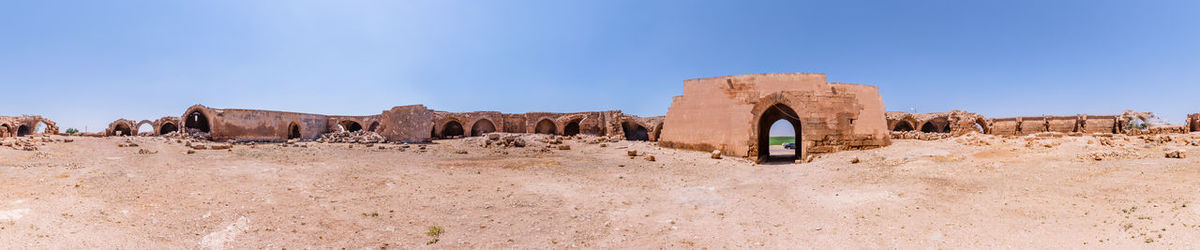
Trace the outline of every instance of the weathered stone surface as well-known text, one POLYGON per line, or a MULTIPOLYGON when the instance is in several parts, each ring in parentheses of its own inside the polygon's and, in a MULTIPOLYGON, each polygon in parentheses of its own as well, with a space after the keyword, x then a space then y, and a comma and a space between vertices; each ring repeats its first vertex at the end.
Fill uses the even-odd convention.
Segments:
POLYGON ((659 146, 706 151, 719 150, 730 155, 752 157, 765 156, 768 152, 767 141, 770 125, 777 120, 786 120, 794 124, 798 133, 801 158, 804 154, 842 150, 874 148, 890 144, 882 99, 874 86, 827 82, 825 74, 809 73, 782 73, 727 76, 688 80, 684 82, 684 95, 675 97, 667 114, 659 146))

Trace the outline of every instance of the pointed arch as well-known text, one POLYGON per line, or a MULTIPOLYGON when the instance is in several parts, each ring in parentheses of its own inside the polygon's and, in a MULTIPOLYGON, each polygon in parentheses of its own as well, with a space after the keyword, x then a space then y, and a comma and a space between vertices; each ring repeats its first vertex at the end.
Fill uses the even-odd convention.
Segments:
POLYGON ((291 140, 292 139, 300 139, 302 136, 302 132, 301 134, 302 129, 299 123, 295 121, 292 121, 288 126, 287 135, 287 139, 291 140))
POLYGON ((557 134, 557 127, 554 122, 547 118, 541 120, 537 123, 535 127, 534 132, 538 134, 549 134, 553 135, 557 134))
POLYGON ((778 102, 772 104, 757 114, 756 131, 756 143, 757 155, 760 161, 775 161, 779 160, 788 161, 794 161, 805 156, 805 152, 803 146, 803 122, 799 119, 799 115, 793 108, 782 102, 778 102), (770 154, 770 130, 773 124, 781 120, 784 120, 791 124, 794 131, 795 139, 794 154, 789 157, 772 157, 770 154))
POLYGON ((496 127, 494 123, 489 119, 485 118, 481 118, 472 124, 470 136, 480 136, 487 133, 491 133, 496 131, 496 127))

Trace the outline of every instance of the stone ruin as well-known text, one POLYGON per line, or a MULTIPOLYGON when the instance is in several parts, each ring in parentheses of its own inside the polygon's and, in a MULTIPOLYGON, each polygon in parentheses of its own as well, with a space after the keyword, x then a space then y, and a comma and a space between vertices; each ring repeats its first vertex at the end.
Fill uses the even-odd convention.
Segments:
MULTIPOLYGON (((110 123, 103 133, 79 134, 86 136, 173 136, 216 141, 275 142, 310 140, 329 142, 400 142, 423 143, 438 139, 482 136, 489 133, 542 134, 557 136, 587 135, 615 139, 653 141, 664 147, 713 152, 714 157, 726 155, 767 160, 770 155, 768 144, 770 126, 781 120, 791 123, 797 137, 797 148, 789 160, 807 159, 816 154, 883 147, 891 144, 891 139, 935 140, 975 133, 1008 136, 1020 136, 1051 132, 1074 135, 1093 134, 1149 135, 1200 132, 1200 113, 1189 114, 1186 126, 1166 125, 1151 113, 1128 111, 1115 115, 1038 116, 994 118, 959 110, 936 113, 885 112, 883 102, 876 86, 828 82, 824 73, 776 73, 726 76, 685 80, 683 95, 674 97, 666 116, 640 117, 618 111, 506 113, 491 111, 459 112, 436 111, 421 105, 397 106, 371 116, 327 115, 251 109, 219 109, 198 105, 191 106, 180 116, 138 121, 120 119, 110 123), (139 131, 147 123, 153 130, 139 131)), ((0 117, 0 137, 7 137, 60 134, 55 122, 38 116, 0 117)))
POLYGON ((7 137, 20 137, 38 135, 54 135, 59 134, 59 129, 56 123, 40 116, 27 116, 18 117, 4 116, 0 116, 0 138, 7 137))
POLYGON ((1099 115, 1079 114, 1072 116, 1038 116, 995 118, 987 118, 975 113, 956 110, 952 112, 926 113, 887 112, 886 117, 893 139, 909 139, 934 140, 974 133, 1008 136, 1022 136, 1050 132, 1072 135, 1099 134, 1151 135, 1156 134, 1176 134, 1200 131, 1199 115, 1193 114, 1189 115, 1188 125, 1184 126, 1167 124, 1151 112, 1139 112, 1127 110, 1117 115, 1099 115))
POLYGON ((277 142, 293 140, 315 140, 333 142, 360 141, 376 134, 385 141, 421 143, 441 139, 477 136, 493 132, 568 135, 585 134, 603 136, 619 136, 631 140, 656 141, 662 129, 663 117, 639 117, 616 111, 581 112, 571 113, 548 113, 542 112, 513 114, 490 111, 465 112, 461 113, 430 110, 422 105, 398 106, 375 115, 357 116, 312 114, 264 110, 232 109, 217 109, 195 104, 186 110, 181 117, 165 117, 153 122, 147 120, 136 123, 131 120, 121 119, 111 123, 105 132, 105 136, 140 135, 166 135, 177 131, 188 136, 217 141, 246 141, 277 142), (151 124, 155 131, 137 131, 142 124, 151 124))

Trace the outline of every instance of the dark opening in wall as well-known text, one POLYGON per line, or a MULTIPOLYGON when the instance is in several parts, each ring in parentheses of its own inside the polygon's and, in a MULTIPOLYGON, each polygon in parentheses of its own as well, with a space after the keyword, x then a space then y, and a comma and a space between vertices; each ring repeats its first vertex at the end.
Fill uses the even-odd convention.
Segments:
POLYGON ((301 138, 301 129, 298 123, 294 122, 293 122, 289 124, 288 128, 288 132, 287 139, 297 139, 301 138))
POLYGON ((160 127, 159 131, 159 135, 162 135, 178 131, 178 129, 176 125, 172 123, 165 123, 160 127))
POLYGON ((442 138, 451 138, 460 137, 464 135, 464 128, 459 122, 455 121, 451 121, 443 125, 442 134, 442 138))
POLYGON ((191 132, 193 130, 200 132, 209 133, 211 132, 210 128, 210 124, 208 119, 202 112, 198 111, 194 111, 187 116, 184 123, 185 127, 191 132))
POLYGON ((471 130, 471 136, 479 136, 487 133, 491 133, 496 131, 495 126, 490 120, 484 119, 475 122, 471 130))
POLYGON ((622 128, 624 133, 627 140, 636 141, 648 141, 649 137, 647 129, 639 124, 631 121, 627 121, 622 124, 622 128))
POLYGON ((572 136, 576 135, 580 133, 580 123, 579 119, 574 121, 569 122, 564 126, 564 130, 563 135, 568 136, 572 136))

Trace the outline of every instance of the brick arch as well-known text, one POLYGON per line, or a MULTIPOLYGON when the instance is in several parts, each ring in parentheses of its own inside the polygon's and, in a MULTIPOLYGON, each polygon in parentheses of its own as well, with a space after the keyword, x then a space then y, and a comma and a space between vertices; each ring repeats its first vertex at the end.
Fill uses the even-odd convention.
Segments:
POLYGON ((466 132, 465 136, 479 136, 486 133, 496 132, 500 130, 496 122, 489 118, 483 117, 474 120, 468 125, 464 123, 464 128, 470 128, 466 132), (480 122, 486 122, 491 124, 491 130, 487 131, 482 127, 478 128, 481 130, 477 131, 477 126, 481 125, 480 122))
POLYGON ((574 135, 582 133, 584 121, 588 116, 584 114, 573 114, 560 117, 555 120, 557 130, 556 133, 560 135, 574 135), (568 134, 568 127, 573 123, 575 124, 573 134, 568 134))
POLYGON ((907 115, 902 118, 893 122, 893 123, 888 126, 888 131, 917 131, 919 127, 918 128, 917 124, 921 123, 910 115, 907 115), (902 124, 907 127, 901 127, 902 124))
POLYGON ((143 124, 147 124, 150 125, 152 134, 158 135, 158 129, 155 125, 155 123, 149 120, 143 120, 138 122, 137 122, 133 128, 132 134, 137 135, 143 132, 148 132, 146 131, 140 131, 140 129, 143 124))
POLYGON ((627 118, 622 120, 620 124, 621 128, 626 140, 649 141, 652 127, 642 122, 631 118, 627 118))
POLYGON ((535 124, 533 133, 538 134, 547 134, 556 135, 560 132, 558 128, 559 126, 553 119, 547 118, 542 118, 535 124))
POLYGON ((663 127, 664 122, 659 121, 655 126, 652 133, 651 132, 650 140, 656 142, 659 140, 663 127))
POLYGON ((133 136, 137 134, 133 134, 136 128, 134 125, 137 124, 133 121, 124 119, 119 119, 109 124, 109 125, 105 132, 105 136, 117 136, 117 132, 121 132, 121 136, 133 136))
POLYGON ((211 135, 215 133, 214 119, 215 117, 213 113, 209 108, 202 105, 195 105, 190 107, 184 112, 179 121, 181 126, 179 131, 186 133, 192 128, 199 129, 203 132, 207 132, 211 135), (192 115, 198 113, 202 119, 198 121, 196 120, 190 119, 192 115))
POLYGON ((449 116, 439 120, 434 126, 432 134, 434 138, 438 138, 445 137, 444 133, 447 125, 454 122, 460 125, 458 126, 463 126, 464 130, 462 136, 466 136, 467 131, 465 130, 470 127, 465 127, 466 122, 461 118, 457 116, 449 116))
POLYGON ((916 131, 931 133, 951 133, 951 123, 949 117, 935 117, 922 122, 917 126, 915 128, 916 131))
POLYGON ((358 121, 351 119, 344 119, 335 124, 341 126, 344 132, 354 132, 362 130, 367 129, 363 124, 358 121))
POLYGON ((0 123, 0 137, 8 137, 15 132, 12 130, 16 127, 9 123, 0 123))

